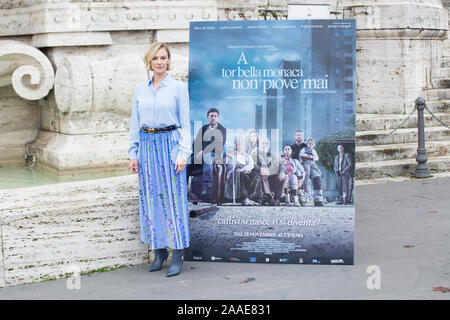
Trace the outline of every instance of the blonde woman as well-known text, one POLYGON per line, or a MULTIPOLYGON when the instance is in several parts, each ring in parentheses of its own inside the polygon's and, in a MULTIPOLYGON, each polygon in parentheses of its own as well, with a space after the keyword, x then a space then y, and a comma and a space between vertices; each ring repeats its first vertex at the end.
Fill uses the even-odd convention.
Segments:
POLYGON ((254 166, 253 160, 251 156, 245 152, 245 140, 243 136, 235 136, 234 143, 234 147, 227 151, 226 158, 227 169, 225 186, 224 191, 224 197, 230 200, 235 204, 236 200, 241 201, 242 205, 249 206, 259 204, 249 199, 252 186, 251 185, 251 172, 254 166))
POLYGON ((246 146, 246 153, 250 155, 255 163, 256 163, 258 155, 259 149, 259 139, 258 134, 256 130, 251 130, 249 133, 246 146))
POLYGON ((149 245, 155 253, 155 259, 149 271, 156 271, 161 269, 164 261, 168 256, 167 248, 173 250, 172 262, 167 272, 168 277, 178 275, 182 268, 184 249, 189 246, 188 208, 185 164, 191 153, 189 110, 189 96, 186 86, 169 75, 171 56, 167 45, 160 43, 153 43, 145 55, 146 68, 153 72, 153 76, 150 80, 137 85, 134 92, 130 129, 129 168, 131 173, 138 173, 139 189, 139 204, 141 228, 141 241, 149 245))

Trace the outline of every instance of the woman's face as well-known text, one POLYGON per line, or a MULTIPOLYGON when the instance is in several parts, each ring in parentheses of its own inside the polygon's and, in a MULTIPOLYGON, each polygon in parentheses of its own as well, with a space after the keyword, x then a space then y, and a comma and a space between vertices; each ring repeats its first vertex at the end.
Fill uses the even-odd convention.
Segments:
POLYGON ((260 143, 260 149, 264 152, 268 152, 270 145, 268 140, 262 140, 260 143))
POLYGON ((167 69, 170 62, 170 58, 168 56, 167 50, 164 48, 160 48, 152 59, 151 62, 151 67, 154 73, 157 74, 163 74, 167 72, 167 69))
POLYGON ((290 157, 292 152, 292 150, 290 146, 285 146, 284 149, 284 154, 286 157, 290 157))

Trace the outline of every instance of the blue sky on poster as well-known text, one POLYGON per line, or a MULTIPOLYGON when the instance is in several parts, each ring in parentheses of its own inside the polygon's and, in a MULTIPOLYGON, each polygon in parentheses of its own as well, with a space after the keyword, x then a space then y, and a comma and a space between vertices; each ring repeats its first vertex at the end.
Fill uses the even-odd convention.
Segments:
MULTIPOLYGON (((237 69, 238 65, 242 69, 248 69, 253 66, 254 70, 277 69, 281 60, 299 60, 311 46, 311 34, 308 29, 298 30, 305 21, 285 21, 286 26, 295 26, 295 28, 286 28, 274 30, 264 22, 253 21, 249 24, 260 28, 247 29, 248 23, 240 29, 219 29, 220 23, 199 23, 195 24, 198 28, 215 26, 215 29, 191 29, 190 50, 190 78, 191 118, 206 121, 206 111, 211 107, 217 107, 220 112, 220 122, 229 128, 252 128, 254 124, 254 104, 263 104, 263 89, 260 84, 257 89, 233 89, 233 79, 255 79, 255 77, 239 77, 236 70, 233 77, 222 77, 223 69, 230 70, 237 69), (247 65, 241 58, 243 53, 244 53, 247 65)), ((237 26, 242 23, 236 22, 237 26)))
POLYGON ((198 128, 198 120, 203 124, 207 123, 206 111, 213 106, 220 110, 220 122, 228 129, 240 129, 269 128, 279 130, 280 143, 291 143, 296 129, 304 130, 306 138, 313 138, 317 141, 326 136, 349 129, 354 130, 351 120, 355 109, 355 52, 356 33, 354 20, 284 20, 282 21, 244 21, 192 22, 190 28, 189 83, 191 107, 191 120, 196 122, 194 126, 198 128), (266 86, 271 80, 283 86, 277 88, 276 101, 265 96, 266 86), (275 74, 270 75, 270 71, 300 71, 301 75, 289 76, 285 77, 275 74), (256 105, 262 105, 262 117, 256 127, 256 105), (247 74, 239 73, 239 69, 248 72, 247 74), (289 61, 282 66, 282 60, 289 61))

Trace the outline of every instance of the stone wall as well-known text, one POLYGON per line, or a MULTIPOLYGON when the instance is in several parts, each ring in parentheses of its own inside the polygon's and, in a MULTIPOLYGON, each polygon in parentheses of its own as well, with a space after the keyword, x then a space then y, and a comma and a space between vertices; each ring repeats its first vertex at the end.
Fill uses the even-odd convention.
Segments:
MULTIPOLYGON (((37 104, 40 114, 30 113, 27 122, 33 123, 40 119, 40 130, 34 143, 27 145, 23 138, 22 150, 27 149, 38 157, 36 166, 58 174, 71 174, 77 170, 100 171, 126 166, 128 143, 127 139, 133 86, 151 76, 144 70, 142 58, 152 41, 169 42, 173 52, 173 77, 187 82, 189 21, 205 20, 288 19, 288 4, 310 4, 308 0, 253 0, 249 1, 227 0, 192 1, 118 1, 24 0, 2 2, 0 9, 0 39, 18 40, 44 52, 54 69, 56 81, 53 90, 37 104), (115 161, 105 163, 104 158, 90 155, 85 148, 74 149, 79 135, 90 135, 90 145, 97 145, 106 150, 105 156, 115 161)), ((443 39, 448 28, 447 15, 440 0, 401 1, 366 1, 347 0, 343 1, 326 1, 330 6, 330 18, 342 18, 357 19, 357 113, 404 113, 412 107, 413 102, 423 89, 429 87, 439 65, 443 39)), ((10 142, 5 138, 0 141, 2 150, 16 150, 9 157, 17 163, 23 162, 18 147, 19 141, 10 142)), ((7 85, 11 70, 0 70, 0 87, 7 85)), ((10 125, 2 130, 13 137, 19 130, 9 131, 11 127, 20 127, 18 120, 10 120, 10 125)), ((17 109, 24 108, 26 103, 21 102, 17 109)))
MULTIPOLYGON (((8 157, 13 159, 7 162, 0 158, 0 164, 24 163, 24 154, 26 150, 37 158, 35 167, 59 175, 70 175, 80 172, 126 171, 128 160, 128 136, 133 90, 138 83, 149 79, 151 75, 145 70, 143 58, 151 42, 160 41, 169 43, 173 55, 171 76, 187 83, 189 22, 195 20, 217 20, 216 1, 130 1, 125 4, 121 1, 66 1, 44 0, 5 3, 0 11, 0 39, 17 40, 31 48, 36 47, 43 51, 54 70, 55 84, 50 93, 39 100, 39 116, 29 114, 28 123, 41 122, 32 140, 22 142, 21 149, 5 138, 0 141, 1 150, 17 150, 8 157)), ((0 88, 11 82, 11 70, 2 67, 2 60, 0 57, 0 81, 0 88)), ((9 128, 20 126, 18 121, 11 115, 9 128)), ((18 135, 18 130, 8 131, 8 135, 18 135)), ((26 74, 22 79, 26 84, 28 79, 26 74)), ((31 83, 27 87, 34 88, 31 83)))
MULTIPOLYGON (((22 139, 22 151, 27 149, 37 157, 36 167, 59 174, 71 174, 79 170, 101 171, 126 166, 128 142, 126 135, 128 130, 133 86, 151 76, 144 69, 142 60, 150 42, 162 41, 170 44, 173 54, 173 77, 187 82, 189 21, 205 20, 288 19, 288 4, 311 4, 308 0, 259 0, 157 1, 23 0, 18 1, 3 1, 0 8, 0 39, 16 40, 44 52, 55 72, 55 85, 49 94, 34 104, 40 113, 31 112, 26 120, 31 123, 41 122, 34 144, 22 139), (79 135, 90 135, 92 145, 100 145, 114 154, 114 164, 104 162, 102 157, 89 155, 90 150, 73 148, 79 135)), ((415 1, 391 0, 366 1, 348 0, 341 1, 329 0, 330 18, 342 18, 357 19, 357 113, 406 113, 422 90, 429 87, 439 65, 443 40, 448 29, 447 14, 439 0, 419 0, 415 1)), ((1 150, 16 150, 7 158, 17 163, 24 163, 16 142, 11 142, 6 138, 0 138, 1 150)), ((11 70, 6 70, 0 57, 0 88, 10 85, 11 70)), ((18 130, 8 131, 13 127, 20 128, 19 120, 9 119, 9 126, 1 128, 6 137, 18 135, 18 130)), ((25 108, 28 102, 15 100, 18 110, 25 108)), ((0 99, 0 111, 9 102, 0 99)), ((7 164, 6 159, 0 157, 0 163, 7 164)))
POLYGON ((32 101, 19 97, 14 90, 11 85, 0 87, 0 165, 22 165, 24 162, 24 153, 27 151, 25 145, 33 141, 37 138, 40 128, 41 108, 37 101, 32 101))
POLYGON ((386 1, 365 1, 362 7, 358 1, 344 1, 344 18, 355 18, 357 25, 357 112, 366 113, 405 113, 413 107, 415 99, 420 95, 421 91, 431 85, 431 79, 439 67, 439 60, 441 56, 442 42, 445 37, 448 28, 447 13, 442 7, 441 2, 437 0, 408 2, 402 1, 386 1))
POLYGON ((26 150, 26 144, 35 140, 38 135, 40 127, 41 105, 37 100, 48 95, 54 83, 54 72, 51 64, 46 56, 39 50, 20 41, 4 40, 0 39, 0 152, 0 164, 23 164, 26 150))
POLYGON ((143 264, 149 262, 149 253, 148 246, 140 242, 137 175, 117 177, 36 187, 7 190, 0 190, 0 287, 40 281, 45 279, 66 277, 73 274, 68 267, 76 265, 82 273, 101 269, 143 264))

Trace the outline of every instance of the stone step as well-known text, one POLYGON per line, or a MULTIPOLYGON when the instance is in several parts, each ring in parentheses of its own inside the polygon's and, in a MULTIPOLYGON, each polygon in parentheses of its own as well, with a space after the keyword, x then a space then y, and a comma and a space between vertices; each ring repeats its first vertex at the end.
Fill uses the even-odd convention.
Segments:
POLYGON ((447 35, 446 39, 443 40, 442 46, 445 47, 450 47, 450 35, 447 30, 447 35))
POLYGON ((442 59, 441 57, 441 62, 440 64, 442 68, 450 68, 450 58, 447 54, 446 56, 443 55, 442 59))
MULTIPOLYGON (((408 114, 361 114, 357 113, 356 116, 356 131, 364 131, 385 130, 394 129, 398 126, 407 118, 408 114)), ((424 114, 425 126, 428 127, 439 126, 440 124, 425 110, 424 114)), ((403 124, 402 128, 417 128, 417 113, 415 113, 403 124)), ((436 117, 445 123, 450 125, 450 113, 435 113, 436 117)))
POLYGON ((446 100, 450 100, 450 89, 444 88, 435 88, 437 89, 433 89, 425 90, 421 92, 421 96, 426 100, 424 101, 433 101, 446 100))
MULTIPOLYGON (((415 159, 405 159, 401 160, 393 160, 370 162, 356 162, 356 180, 365 179, 369 179, 385 177, 411 176, 414 173, 417 163, 415 159)), ((434 172, 442 172, 450 170, 450 156, 440 156, 438 157, 429 157, 427 163, 429 169, 431 174, 434 172)))
POLYGON ((443 54, 445 53, 449 51, 450 51, 450 40, 448 39, 447 39, 442 42, 442 56, 448 56, 448 54, 443 54))
MULTIPOLYGON (((442 100, 438 101, 426 101, 426 105, 429 110, 434 113, 449 113, 450 111, 450 100, 442 100)), ((425 115, 427 113, 426 109, 425 111, 425 115)))
POLYGON ((442 57, 446 57, 450 56, 450 41, 449 39, 445 39, 442 44, 442 48, 441 53, 442 57))
MULTIPOLYGON (((378 178, 364 179, 356 180, 355 182, 355 186, 359 186, 373 184, 391 183, 409 181, 415 181, 419 179, 412 176, 400 176, 396 177, 384 177, 378 178)), ((428 179, 449 178, 450 178, 450 171, 445 171, 443 172, 433 172, 431 177, 428 179)))
POLYGON ((443 79, 433 79, 431 80, 432 88, 438 89, 441 88, 445 89, 450 88, 450 79, 446 79, 442 78, 443 79))
MULTIPOLYGON (((441 99, 435 100, 426 98, 425 100, 428 108, 431 112, 436 113, 450 113, 450 99, 441 99)), ((391 108, 387 114, 397 114, 401 115, 409 114, 414 106, 414 99, 406 107, 402 105, 396 105, 391 108)), ((381 112, 380 110, 371 106, 367 105, 368 106, 357 106, 357 114, 386 114, 381 112)), ((417 97, 421 96, 421 97, 425 98, 425 92, 427 91, 422 91, 417 97)))
MULTIPOLYGON (((385 130, 363 131, 357 131, 355 135, 356 139, 357 146, 370 145, 377 144, 375 145, 389 144, 410 143, 417 142, 418 128, 400 128, 393 134, 389 135, 392 130, 385 130), (379 142, 374 141, 384 136, 389 136, 379 142)), ((441 141, 450 140, 450 130, 442 126, 437 127, 429 127, 425 128, 425 141, 441 141)))
MULTIPOLYGON (((390 160, 413 159, 417 156, 418 143, 406 143, 404 144, 378 145, 372 146, 356 146, 356 162, 369 162, 390 160)), ((450 155, 450 140, 445 141, 426 141, 425 144, 428 157, 433 157, 450 155)))
POLYGON ((436 78, 450 78, 450 67, 448 68, 440 68, 436 70, 436 78))

